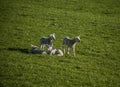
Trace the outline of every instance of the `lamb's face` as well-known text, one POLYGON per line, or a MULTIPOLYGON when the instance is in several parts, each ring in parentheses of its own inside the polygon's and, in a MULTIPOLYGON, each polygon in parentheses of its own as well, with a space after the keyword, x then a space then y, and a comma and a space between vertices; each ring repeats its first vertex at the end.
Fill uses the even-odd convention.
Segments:
POLYGON ((55 34, 50 34, 51 39, 54 40, 56 39, 55 34))
POLYGON ((80 36, 78 36, 74 39, 76 39, 76 42, 80 42, 80 36))

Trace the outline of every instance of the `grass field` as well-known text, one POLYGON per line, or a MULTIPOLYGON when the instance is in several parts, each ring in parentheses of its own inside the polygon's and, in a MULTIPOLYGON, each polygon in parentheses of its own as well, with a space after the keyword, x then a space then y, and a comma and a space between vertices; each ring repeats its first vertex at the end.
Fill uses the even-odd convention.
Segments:
POLYGON ((0 87, 120 87, 120 0, 0 0, 0 87), (76 57, 73 57, 72 54, 61 57, 28 53, 31 44, 39 46, 39 41, 41 36, 47 36, 52 33, 56 33, 56 39, 54 42, 53 40, 54 46, 61 49, 61 43, 64 36, 74 37, 80 34, 81 38, 81 42, 76 44, 76 57))

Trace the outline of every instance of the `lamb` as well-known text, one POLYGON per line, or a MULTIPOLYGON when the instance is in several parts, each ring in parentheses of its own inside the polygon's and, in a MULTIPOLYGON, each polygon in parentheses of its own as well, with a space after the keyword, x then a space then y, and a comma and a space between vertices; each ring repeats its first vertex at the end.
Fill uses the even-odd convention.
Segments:
POLYGON ((56 39, 54 38, 56 38, 54 33, 52 34, 50 34, 49 37, 42 37, 40 40, 40 49, 43 50, 44 50, 44 46, 48 44, 49 45, 53 46, 52 41, 56 39))
POLYGON ((73 56, 75 56, 75 50, 76 42, 80 42, 80 36, 76 36, 76 37, 72 39, 68 37, 65 37, 63 40, 62 45, 62 49, 65 54, 66 51, 66 54, 69 54, 69 48, 72 48, 73 56), (65 48, 66 45, 66 50, 65 48))
POLYGON ((47 45, 47 52, 50 56, 51 55, 63 56, 63 54, 62 50, 54 48, 53 46, 49 45, 47 45))
POLYGON ((31 48, 30 52, 36 54, 44 54, 46 53, 42 50, 39 50, 37 49, 38 47, 34 45, 31 44, 31 48))

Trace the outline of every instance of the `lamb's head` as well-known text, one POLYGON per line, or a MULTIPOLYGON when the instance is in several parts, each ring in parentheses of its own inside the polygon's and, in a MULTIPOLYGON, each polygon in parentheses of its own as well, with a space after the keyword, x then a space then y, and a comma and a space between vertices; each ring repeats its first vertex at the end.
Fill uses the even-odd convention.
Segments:
POLYGON ((55 40, 56 38, 54 32, 53 34, 49 34, 51 35, 49 36, 51 40, 55 40))
POLYGON ((76 36, 75 39, 76 42, 80 42, 80 36, 76 36))
POLYGON ((32 51, 33 50, 37 48, 37 46, 31 44, 32 51))

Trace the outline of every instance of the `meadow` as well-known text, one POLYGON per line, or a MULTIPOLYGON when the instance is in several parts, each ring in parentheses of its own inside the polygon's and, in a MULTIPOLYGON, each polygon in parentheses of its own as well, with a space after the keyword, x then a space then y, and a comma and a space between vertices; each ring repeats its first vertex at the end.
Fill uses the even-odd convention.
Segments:
POLYGON ((120 87, 120 0, 0 0, 0 87, 120 87), (32 44, 39 46, 41 36, 47 36, 52 33, 56 33, 56 40, 52 41, 55 47, 61 49, 62 44, 62 40, 66 35, 72 38, 76 36, 80 35, 81 39, 81 42, 76 44, 76 57, 73 57, 72 54, 68 55, 64 55, 63 57, 44 55, 36 54, 32 54, 28 52, 32 44))

